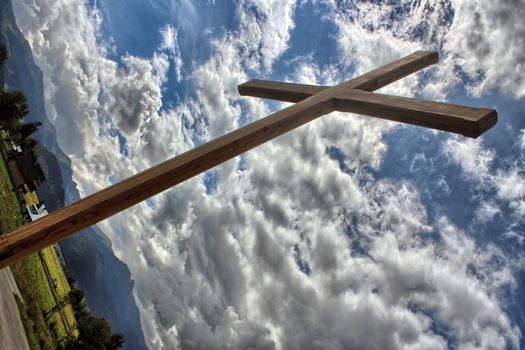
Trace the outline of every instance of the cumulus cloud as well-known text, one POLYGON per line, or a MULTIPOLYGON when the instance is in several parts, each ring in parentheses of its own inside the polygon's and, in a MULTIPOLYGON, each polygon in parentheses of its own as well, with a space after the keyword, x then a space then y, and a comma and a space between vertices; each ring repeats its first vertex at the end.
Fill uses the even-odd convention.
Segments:
POLYGON ((483 147, 480 139, 472 140, 473 139, 464 140, 457 138, 451 138, 446 141, 444 149, 447 155, 456 163, 461 164, 466 176, 481 182, 490 177, 492 163, 495 156, 494 150, 488 150, 483 147))
POLYGON ((493 1, 468 1, 460 0, 451 2, 428 0, 416 1, 389 1, 379 6, 373 2, 325 1, 336 10, 332 14, 339 26, 342 48, 348 58, 359 56, 357 62, 349 61, 365 70, 381 62, 409 53, 414 50, 439 50, 441 63, 430 72, 431 78, 424 86, 420 86, 421 91, 434 97, 445 98, 452 87, 466 83, 466 87, 473 95, 478 96, 492 90, 499 90, 517 98, 522 98, 525 94, 524 86, 525 68, 524 36, 525 24, 521 19, 524 15, 525 9, 521 0, 493 1))
MULTIPOLYGON (((479 248, 468 234, 444 218, 430 223, 416 188, 407 181, 376 180, 368 169, 379 170, 387 147, 382 136, 394 127, 393 123, 334 113, 215 168, 212 174, 215 190, 208 192, 202 176, 194 178, 101 224, 112 240, 115 251, 129 266, 136 285, 134 290, 147 343, 151 349, 245 348, 268 349, 395 349, 496 348, 519 347, 520 333, 503 310, 497 295, 501 288, 516 283, 504 255, 495 247, 479 248), (341 151, 341 162, 327 154, 330 148, 341 151)), ((16 3, 17 18, 44 73, 49 112, 57 125, 74 124, 71 137, 60 132, 61 143, 72 157, 75 179, 86 195, 107 185, 114 178, 123 178, 264 115, 274 108, 256 99, 240 99, 235 86, 249 78, 272 75, 274 64, 291 44, 295 5, 293 1, 243 1, 236 10, 239 25, 211 43, 211 55, 203 62, 175 65, 175 71, 190 78, 196 91, 172 109, 162 105, 162 92, 170 66, 183 48, 177 42, 179 27, 161 27, 157 50, 150 59, 125 55, 120 65, 109 59, 100 34, 97 13, 78 0, 33 1, 25 0, 16 3)), ((446 40, 448 6, 436 4, 436 11, 425 10, 428 0, 409 7, 411 18, 401 21, 386 20, 396 6, 329 4, 334 12, 330 18, 338 28, 336 57, 351 68, 343 69, 337 64, 322 69, 302 57, 285 78, 305 82, 331 84, 421 48, 421 44, 446 40), (419 14, 441 29, 419 28, 419 14), (425 33, 418 42, 414 33, 425 33)), ((494 154, 479 143, 452 139, 446 143, 446 154, 477 181, 492 183, 494 154)), ((411 96, 421 84, 422 76, 415 75, 385 89, 389 92, 411 96)), ((435 72, 426 95, 443 94, 443 87, 456 83, 454 76, 441 84, 435 72)), ((499 196, 519 204, 522 193, 500 181, 499 196)), ((479 213, 496 213, 488 206, 479 213)), ((517 171, 513 182, 522 177, 517 171)))
MULTIPOLYGON (((407 1, 390 1, 380 6, 371 2, 333 1, 326 1, 332 9, 330 16, 338 26, 337 40, 342 59, 346 67, 354 67, 346 73, 363 73, 418 50, 434 50, 441 51, 442 41, 448 30, 449 22, 447 18, 451 11, 450 5, 445 2, 428 0, 419 2, 407 1)), ((429 75, 434 79, 421 84, 421 74, 414 74, 386 87, 382 91, 408 96, 413 95, 415 91, 437 98, 445 98, 447 88, 460 80, 452 74, 446 74, 442 72, 443 68, 427 68, 425 75, 429 75)))
POLYGON ((500 2, 454 1, 454 21, 446 38, 444 49, 451 57, 456 67, 474 81, 470 86, 472 92, 477 95, 492 89, 499 89, 517 98, 525 97, 525 24, 522 19, 525 14, 525 7, 521 0, 509 0, 500 2), (458 33, 464 33, 464 35, 455 35, 458 33))
POLYGON ((107 99, 104 105, 104 112, 108 116, 115 122, 117 127, 125 134, 131 134, 139 130, 140 126, 151 116, 158 112, 162 104, 160 86, 165 77, 168 65, 166 57, 158 56, 153 57, 152 61, 131 56, 122 57, 124 68, 117 71, 115 75, 110 77, 102 76, 101 78, 107 80, 102 84, 107 90, 107 99), (157 69, 153 68, 157 65, 157 69))
MULTIPOLYGON (((460 140, 456 138, 451 138, 444 143, 444 152, 452 161, 460 166, 467 180, 471 182, 479 183, 483 186, 482 189, 495 189, 498 199, 503 205, 507 205, 512 211, 514 216, 517 221, 522 221, 525 213, 525 177, 522 170, 522 160, 517 160, 517 163, 507 164, 497 167, 493 165, 495 154, 494 150, 484 148, 481 140, 460 140)), ((482 215, 486 218, 490 218, 500 211, 498 208, 488 204, 483 204, 478 210, 478 214, 482 215)))

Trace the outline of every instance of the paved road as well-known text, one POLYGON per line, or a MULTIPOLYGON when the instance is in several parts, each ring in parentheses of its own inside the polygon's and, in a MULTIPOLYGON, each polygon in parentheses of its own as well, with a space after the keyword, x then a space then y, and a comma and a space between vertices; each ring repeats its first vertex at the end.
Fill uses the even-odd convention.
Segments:
POLYGON ((16 302, 14 297, 14 293, 20 295, 20 293, 9 268, 0 269, 0 349, 5 350, 29 350, 29 348, 25 333, 16 302))

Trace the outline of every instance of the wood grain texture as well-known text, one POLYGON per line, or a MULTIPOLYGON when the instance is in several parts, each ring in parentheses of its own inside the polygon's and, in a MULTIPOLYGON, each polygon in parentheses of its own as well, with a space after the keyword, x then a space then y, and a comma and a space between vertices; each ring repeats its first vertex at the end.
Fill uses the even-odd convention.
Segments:
POLYGON ((338 85, 337 88, 356 89, 367 91, 374 91, 403 78, 422 69, 438 62, 440 57, 436 51, 418 51, 391 63, 390 63, 338 85))
POLYGON ((321 92, 331 91, 331 95, 334 99, 335 111, 350 112, 445 131, 456 133, 475 138, 497 123, 497 113, 494 109, 475 108, 438 102, 427 101, 377 94, 371 92, 437 62, 439 57, 436 51, 419 51, 376 69, 370 72, 333 87, 286 83, 272 81, 252 80, 240 85, 238 89, 240 94, 291 102, 297 102, 321 92))
POLYGON ((355 113, 434 129, 456 133, 475 138, 496 124, 497 120, 497 112, 493 109, 469 107, 445 103, 373 93, 360 90, 351 90, 340 92, 334 96, 334 108, 338 111, 355 113))
MULTIPOLYGON (((358 89, 366 91, 374 91, 422 69, 438 62, 438 54, 434 51, 419 51, 343 83, 336 86, 336 88, 349 89, 358 89)), ((297 102, 331 87, 289 83, 272 81, 256 80, 251 80, 238 86, 238 91, 240 95, 258 97, 290 102, 297 102)))
POLYGON ((298 84, 252 81, 239 86, 240 94, 272 98, 298 103, 198 147, 54 212, 45 217, 0 237, 0 268, 35 252, 138 203, 257 146, 334 110, 347 111, 465 134, 474 137, 487 129, 496 122, 495 110, 479 109, 440 103, 369 93, 435 62, 439 59, 436 52, 420 51, 332 88, 298 84))
POLYGON ((301 84, 261 80, 254 79, 239 85, 238 90, 239 94, 243 96, 248 96, 271 99, 288 102, 296 103, 331 87, 325 86, 320 86, 301 84))
POLYGON ((24 226, 17 230, 0 237, 0 254, 3 258, 0 262, 0 267, 4 267, 15 261, 31 254, 138 203, 259 145, 300 126, 318 117, 333 111, 332 99, 321 93, 232 132, 180 155, 132 177, 54 212, 47 216, 24 226))

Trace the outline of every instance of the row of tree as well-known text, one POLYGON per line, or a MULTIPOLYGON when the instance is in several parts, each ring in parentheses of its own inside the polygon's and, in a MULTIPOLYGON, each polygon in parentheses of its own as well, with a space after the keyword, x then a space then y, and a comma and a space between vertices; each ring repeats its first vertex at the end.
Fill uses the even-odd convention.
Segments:
MULTIPOLYGON (((0 139, 0 141, 8 139, 19 145, 24 152, 34 152, 37 142, 31 135, 41 126, 41 122, 24 122, 23 120, 29 113, 29 109, 27 100, 23 93, 19 91, 5 91, 2 87, 0 90, 0 126, 8 135, 7 137, 0 139)), ((7 58, 7 51, 5 46, 0 46, 0 69, 7 58)))
POLYGON ((62 350, 115 350, 121 348, 124 343, 124 338, 122 334, 118 333, 112 333, 109 323, 104 319, 94 317, 87 308, 83 296, 82 290, 78 289, 74 289, 68 293, 67 302, 73 307, 79 333, 79 337, 68 337, 62 345, 62 350))
MULTIPOLYGON (((103 319, 94 317, 87 307, 84 299, 82 290, 78 289, 74 289, 68 293, 67 297, 61 300, 50 310, 44 311, 44 316, 47 321, 54 313, 59 312, 68 304, 72 305, 79 333, 78 337, 70 336, 63 341, 61 346, 63 350, 115 350, 122 347, 124 343, 124 338, 122 334, 118 333, 112 333, 109 323, 103 319)), ((19 145, 24 152, 33 152, 36 156, 35 149, 37 141, 30 136, 41 126, 41 122, 24 122, 23 120, 29 113, 29 106, 26 98, 20 91, 5 91, 0 85, 0 128, 4 130, 9 135, 3 139, 0 137, 0 141, 10 140, 19 145)), ((0 46, 0 71, 9 55, 5 46, 0 46)))

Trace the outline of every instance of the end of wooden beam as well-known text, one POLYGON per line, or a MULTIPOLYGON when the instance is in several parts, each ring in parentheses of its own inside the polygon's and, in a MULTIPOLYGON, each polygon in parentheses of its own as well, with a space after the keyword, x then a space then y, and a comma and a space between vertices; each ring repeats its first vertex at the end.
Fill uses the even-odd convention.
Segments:
POLYGON ((497 112, 493 109, 468 107, 459 105, 379 94, 357 90, 340 92, 334 99, 334 106, 336 111, 355 113, 403 123, 421 126, 434 129, 456 133, 473 138, 477 138, 497 123, 497 112))
POLYGON ((428 59, 428 62, 430 65, 435 64, 439 62, 439 53, 436 51, 428 51, 420 50, 422 51, 417 51, 413 54, 418 55, 419 55, 428 59))
POLYGON ((476 128, 466 133, 462 134, 467 137, 476 138, 480 136, 491 128, 497 124, 498 119, 498 115, 496 110, 492 109, 480 109, 485 112, 480 119, 476 121, 476 128))

